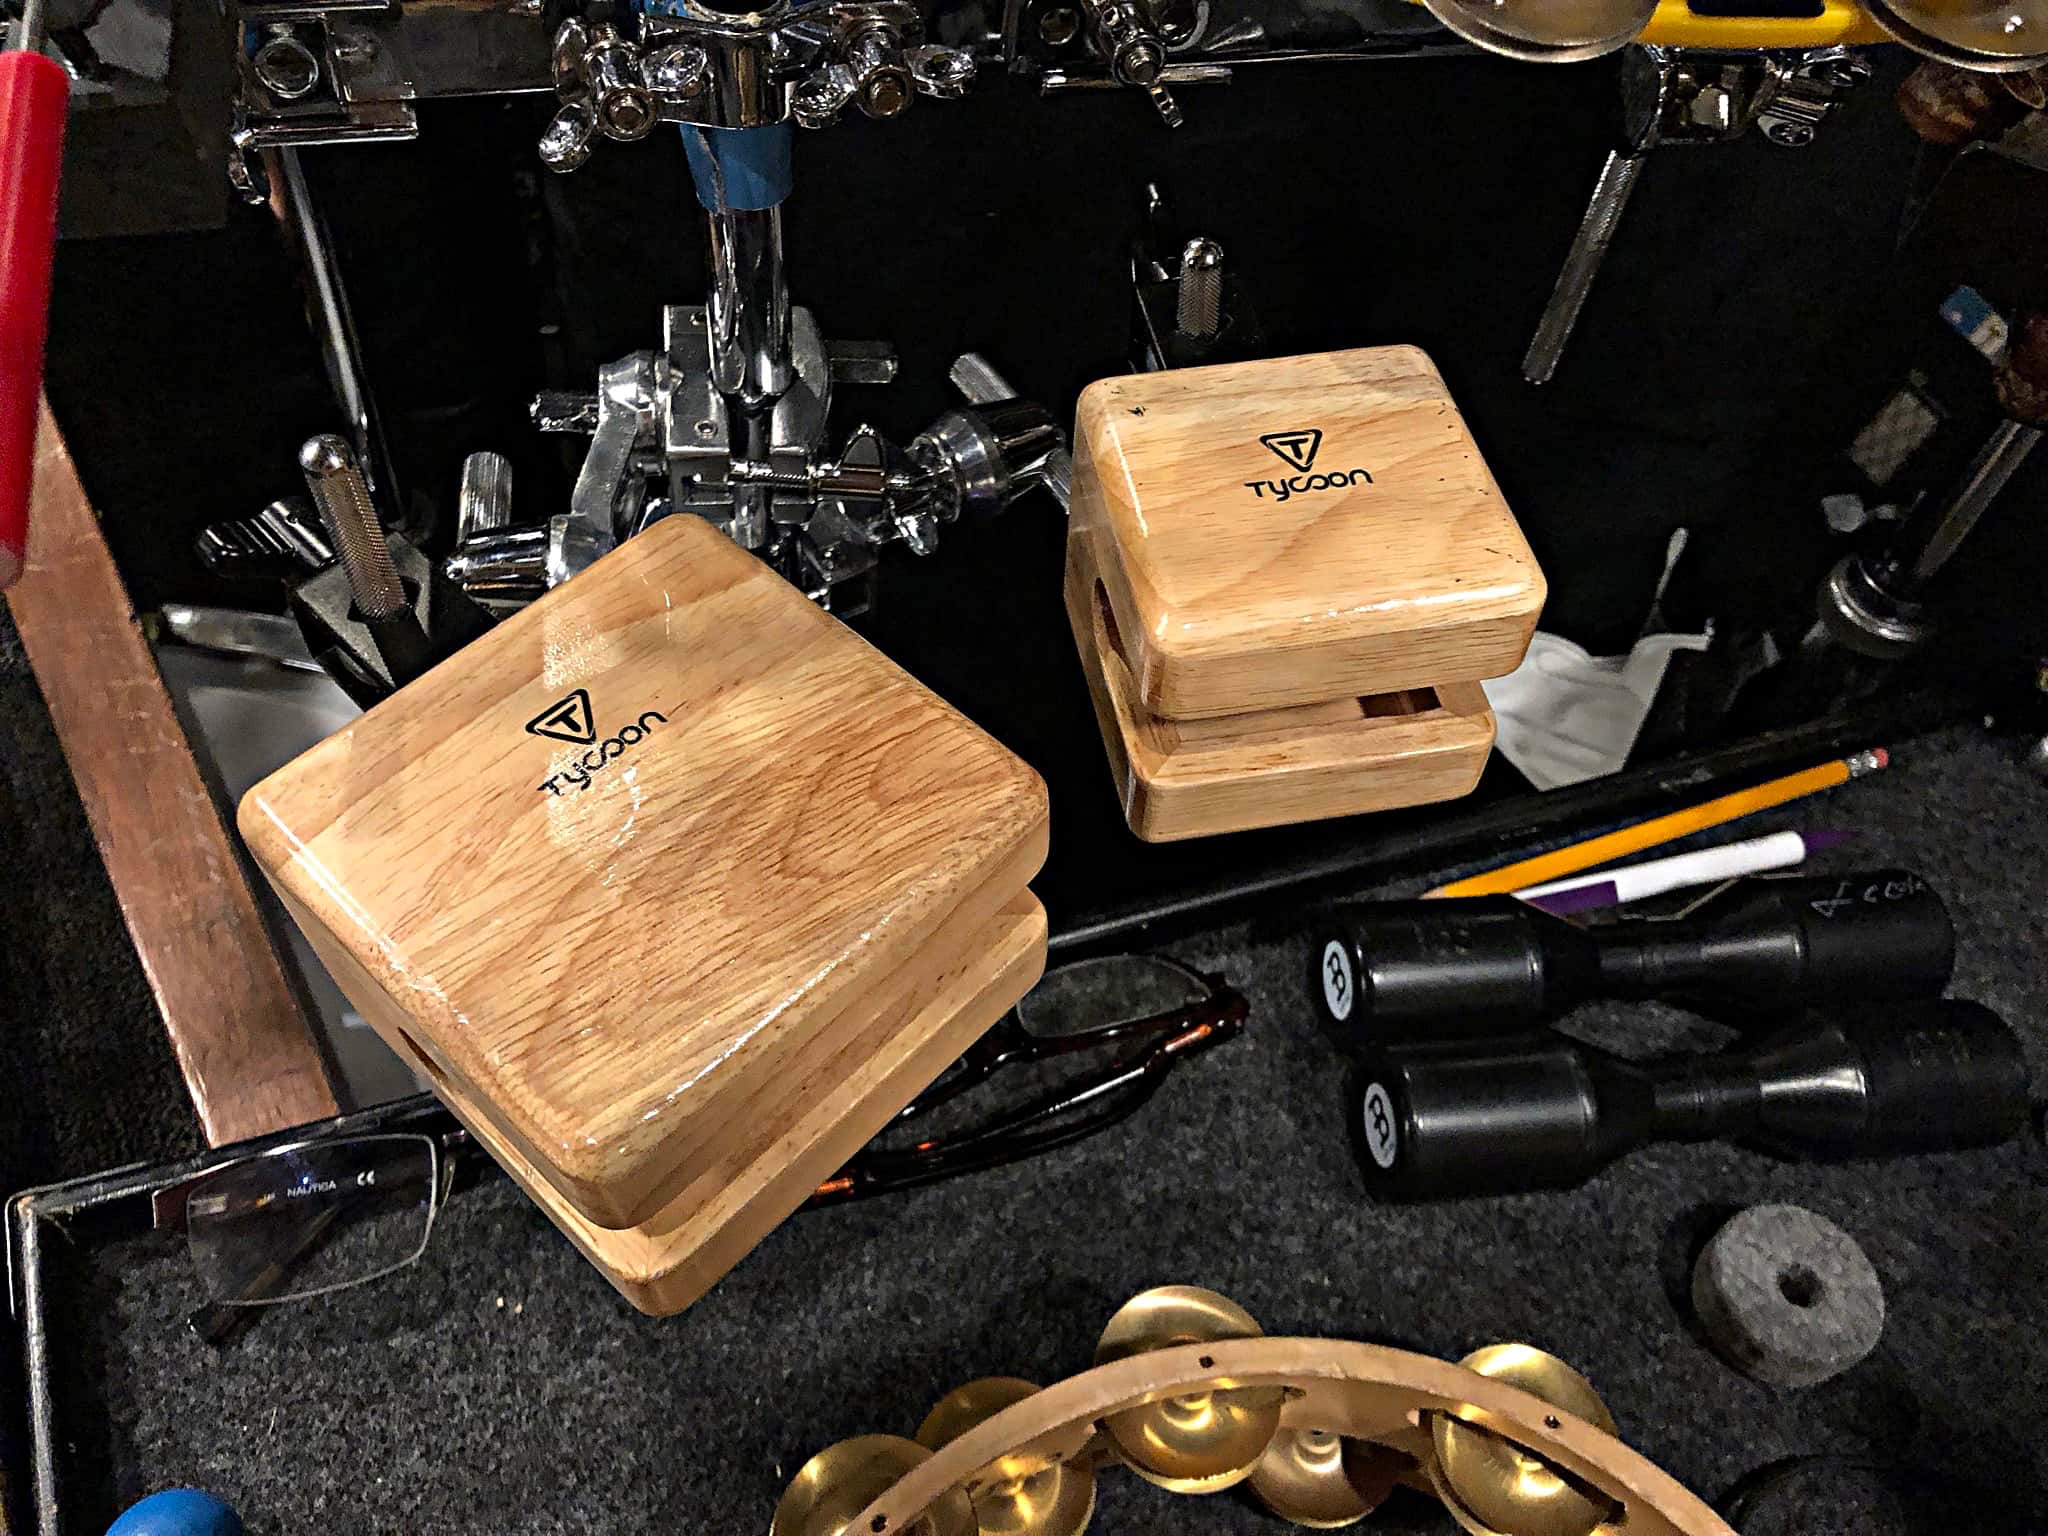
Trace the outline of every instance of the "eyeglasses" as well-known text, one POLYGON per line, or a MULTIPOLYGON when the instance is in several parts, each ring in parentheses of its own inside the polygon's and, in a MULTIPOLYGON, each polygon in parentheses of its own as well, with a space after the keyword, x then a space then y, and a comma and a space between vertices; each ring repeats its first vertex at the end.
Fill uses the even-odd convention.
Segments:
MULTIPOLYGON (((810 1207, 896 1191, 1005 1164, 1076 1142, 1127 1118, 1151 1098, 1175 1064, 1240 1034, 1249 1005, 1226 981, 1165 958, 1122 955, 1082 961, 1053 970, 807 1202, 810 1207)), ((399 1132, 293 1142, 227 1163, 156 1195, 156 1226, 181 1229, 208 1302, 189 1319, 195 1333, 223 1344, 259 1307, 307 1299, 383 1278, 420 1259, 458 1168, 487 1165, 465 1131, 399 1132)))
POLYGON ((1174 1066, 1241 1033, 1249 1004, 1227 981, 1166 958, 1119 955, 1076 962, 1047 973, 1025 998, 895 1117, 894 1123, 813 1194, 809 1207, 887 1193, 998 1166, 1071 1144, 1126 1119, 1152 1097, 1174 1066), (1008 1104, 988 1104, 1002 1088, 1008 1104))
POLYGON ((208 1301, 190 1319, 193 1329, 212 1342, 224 1342, 246 1318, 235 1310, 301 1300, 376 1280, 414 1263, 424 1251, 453 1178, 454 1154, 469 1138, 455 1130, 442 1136, 420 1133, 381 1134, 339 1139, 308 1139, 225 1164, 194 1179, 159 1203, 165 1225, 183 1225, 189 1253, 208 1301))

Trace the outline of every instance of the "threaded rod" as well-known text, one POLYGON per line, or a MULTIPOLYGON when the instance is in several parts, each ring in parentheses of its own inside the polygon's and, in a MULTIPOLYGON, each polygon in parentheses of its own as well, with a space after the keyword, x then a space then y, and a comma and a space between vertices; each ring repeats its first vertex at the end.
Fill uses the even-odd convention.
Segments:
POLYGON ((1183 336, 1204 340, 1215 338, 1220 328, 1223 250, 1218 242, 1198 236, 1189 241, 1183 251, 1177 291, 1176 330, 1183 336))
POLYGON ((333 541, 360 616, 368 620, 392 618, 408 609, 404 591, 362 472, 347 441, 332 433, 309 438, 300 451, 300 463, 312 498, 333 541))

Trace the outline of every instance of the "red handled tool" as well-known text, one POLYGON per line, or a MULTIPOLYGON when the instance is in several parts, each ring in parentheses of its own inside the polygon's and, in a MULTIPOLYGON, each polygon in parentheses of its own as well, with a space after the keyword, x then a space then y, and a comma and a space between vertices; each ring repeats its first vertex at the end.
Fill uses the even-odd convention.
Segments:
POLYGON ((0 588, 13 584, 24 564, 56 224, 59 176, 69 83, 64 68, 38 51, 42 38, 42 0, 26 0, 15 49, 0 53, 0 588))

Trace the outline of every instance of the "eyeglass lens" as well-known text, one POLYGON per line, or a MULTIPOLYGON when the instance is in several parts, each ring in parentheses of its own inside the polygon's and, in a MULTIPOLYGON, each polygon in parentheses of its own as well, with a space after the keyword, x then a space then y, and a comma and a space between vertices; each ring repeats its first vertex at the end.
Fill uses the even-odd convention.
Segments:
POLYGON ((1018 1006, 1019 1021, 1036 1036, 1053 1038, 1165 1014, 1188 1006, 1208 995, 1210 989, 1200 978, 1176 963, 1151 957, 1118 955, 1078 961, 1049 971, 1018 1006))
POLYGON ((438 1202, 439 1155, 435 1142, 428 1136, 392 1135, 316 1144, 257 1157, 219 1169, 193 1185, 186 1200, 189 1251, 210 1302, 229 1305, 258 1305, 294 1300, 361 1283, 412 1263, 425 1248, 438 1202))

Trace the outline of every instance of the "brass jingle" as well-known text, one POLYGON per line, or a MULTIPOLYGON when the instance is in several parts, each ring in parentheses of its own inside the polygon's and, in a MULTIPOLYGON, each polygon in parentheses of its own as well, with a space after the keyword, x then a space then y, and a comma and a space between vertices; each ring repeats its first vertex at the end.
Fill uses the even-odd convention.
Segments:
POLYGON ((1390 1494, 1407 1459, 1389 1448, 1371 1442, 1346 1439, 1321 1428, 1282 1429, 1271 1441, 1247 1483, 1272 1512, 1294 1524, 1314 1528, 1336 1528, 1354 1523, 1373 1511, 1390 1494))
MULTIPOLYGON (((1429 1471, 1434 1486, 1455 1520, 1473 1536, 1590 1536, 1617 1513, 1614 1501, 1553 1463, 1497 1433, 1444 1413, 1430 1415, 1435 1456, 1429 1471)), ((1522 1389, 1612 1435, 1616 1424, 1589 1381, 1559 1359, 1525 1344, 1500 1344, 1478 1350, 1460 1362, 1463 1367, 1522 1389)))
POLYGON ((1627 46, 1646 29, 1656 9, 1656 0, 1423 0, 1430 13, 1449 30, 1483 49, 1530 62, 1574 62, 1601 56, 1627 46))
MULTIPOLYGON (((770 1536, 845 1536, 857 1516, 912 1469, 930 1457, 932 1451, 910 1440, 890 1435, 865 1435, 838 1442, 806 1461, 779 1501, 771 1522, 770 1536)), ((893 1536, 975 1536, 977 1528, 972 1505, 963 1489, 951 1489, 916 1520, 899 1529, 893 1536)))
POLYGON ((1931 0, 1865 0, 1864 8, 1881 29, 1910 49, 1959 68, 1982 73, 2022 72, 2048 62, 2048 11, 2039 0, 2020 0, 2008 6, 1958 6, 1931 0))
MULTIPOLYGON (((1149 1481, 1178 1493, 1213 1493, 1249 1478, 1278 1428, 1284 1388, 1219 1388, 1187 1394, 1108 1415, 1103 1422, 1114 1452, 1127 1466, 1149 1481)), ((1094 1361, 1098 1365, 1163 1348, 1263 1335, 1262 1327, 1241 1307, 1215 1292, 1192 1286, 1164 1286, 1143 1292, 1114 1313, 1098 1342, 1094 1361)))
MULTIPOLYGON (((1095 1480, 1093 1470, 1041 1456, 1010 1456, 994 1464, 997 1481, 971 1498, 981 1536, 1081 1536, 1091 1519, 1095 1502, 1095 1480)), ((1008 1407, 1040 1390, 1034 1383, 1015 1378, 992 1377, 974 1380, 947 1394, 929 1413, 915 1434, 917 1442, 934 1452, 1008 1407)))
MULTIPOLYGON (((1429 1469, 1432 1485, 1440 1500, 1458 1525, 1471 1536, 1522 1536, 1519 1531, 1502 1532, 1487 1526, 1459 1502, 1454 1491, 1450 1490, 1433 1463, 1429 1469)), ((1593 1529, 1591 1536, 1622 1536, 1624 1528, 1619 1522, 1605 1520, 1593 1529)))

